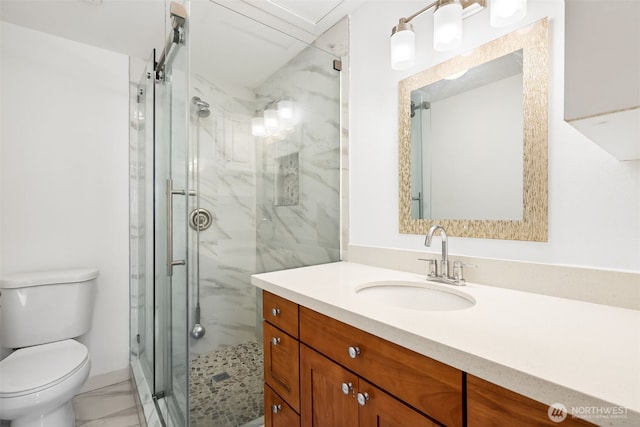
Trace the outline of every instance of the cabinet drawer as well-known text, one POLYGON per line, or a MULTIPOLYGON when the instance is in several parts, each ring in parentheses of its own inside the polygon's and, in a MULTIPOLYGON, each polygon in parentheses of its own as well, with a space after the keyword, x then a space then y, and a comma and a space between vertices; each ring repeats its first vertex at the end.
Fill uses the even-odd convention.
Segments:
POLYGON ((290 301, 263 290, 263 319, 275 326, 286 332, 290 335, 296 338, 298 337, 298 305, 290 301))
POLYGON ((301 341, 332 359, 396 397, 447 426, 463 426, 463 373, 456 369, 328 317, 300 306, 300 337, 301 341), (357 348, 360 352, 353 359, 349 354, 349 347, 357 348))
POLYGON ((564 421, 551 421, 548 410, 549 406, 479 378, 472 375, 467 375, 467 393, 468 427, 476 427, 514 425, 525 427, 554 426, 560 425, 564 427, 593 426, 591 423, 568 415, 564 421))
POLYGON ((263 322, 264 369, 264 380, 278 395, 285 399, 290 406, 298 413, 300 400, 299 391, 299 342, 294 338, 266 322, 263 322))
POLYGON ((264 410, 264 415, 265 427, 300 427, 300 417, 286 402, 286 401, 276 394, 269 386, 265 385, 264 392, 264 401, 265 405, 264 410))

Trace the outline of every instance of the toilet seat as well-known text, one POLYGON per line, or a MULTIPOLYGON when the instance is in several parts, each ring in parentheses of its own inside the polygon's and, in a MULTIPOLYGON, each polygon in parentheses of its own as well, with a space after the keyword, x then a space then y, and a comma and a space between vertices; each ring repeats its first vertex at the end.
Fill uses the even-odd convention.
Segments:
POLYGON ((2 381, 0 381, 0 398, 16 397, 39 392, 62 382, 74 374, 89 362, 88 350, 83 344, 71 339, 19 349, 0 361, 0 372, 2 372, 2 381))

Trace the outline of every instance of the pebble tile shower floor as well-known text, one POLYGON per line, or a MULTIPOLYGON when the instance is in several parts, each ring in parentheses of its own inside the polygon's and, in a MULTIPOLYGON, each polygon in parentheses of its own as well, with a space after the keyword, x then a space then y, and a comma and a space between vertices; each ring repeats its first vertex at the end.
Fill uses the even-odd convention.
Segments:
POLYGON ((263 412, 263 361, 262 344, 257 341, 252 341, 228 347, 218 351, 195 356, 191 361, 190 384, 190 427, 235 427, 242 426, 262 416, 263 412))

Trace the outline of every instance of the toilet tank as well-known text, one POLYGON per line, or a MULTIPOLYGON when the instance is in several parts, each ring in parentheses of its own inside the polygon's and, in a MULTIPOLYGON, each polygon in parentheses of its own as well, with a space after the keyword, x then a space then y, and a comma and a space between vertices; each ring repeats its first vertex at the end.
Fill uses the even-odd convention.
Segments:
POLYGON ((94 268, 61 270, 25 273, 8 276, 0 280, 1 303, 0 318, 0 334, 3 346, 9 348, 25 347, 78 337, 88 332, 91 328, 98 270, 94 268))

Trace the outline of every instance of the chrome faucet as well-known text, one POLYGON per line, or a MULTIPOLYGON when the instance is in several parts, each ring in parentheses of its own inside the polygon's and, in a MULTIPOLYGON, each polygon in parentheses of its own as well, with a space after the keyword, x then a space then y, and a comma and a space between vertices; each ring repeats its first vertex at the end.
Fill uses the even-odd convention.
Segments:
POLYGON ((424 244, 427 248, 431 246, 432 239, 434 235, 438 231, 440 236, 442 245, 442 255, 440 273, 439 277, 449 277, 448 247, 447 238, 446 232, 442 226, 438 224, 434 224, 427 232, 424 244))
POLYGON ((464 264, 460 261, 453 262, 453 275, 450 274, 448 251, 448 244, 447 235, 443 227, 438 224, 434 224, 427 232, 424 244, 426 247, 430 247, 434 235, 439 234, 442 242, 442 258, 440 262, 440 268, 438 268, 437 260, 433 259, 419 259, 424 261, 428 261, 430 266, 428 276, 428 280, 449 284, 461 286, 466 283, 463 277, 463 266, 477 267, 474 265, 464 264))

